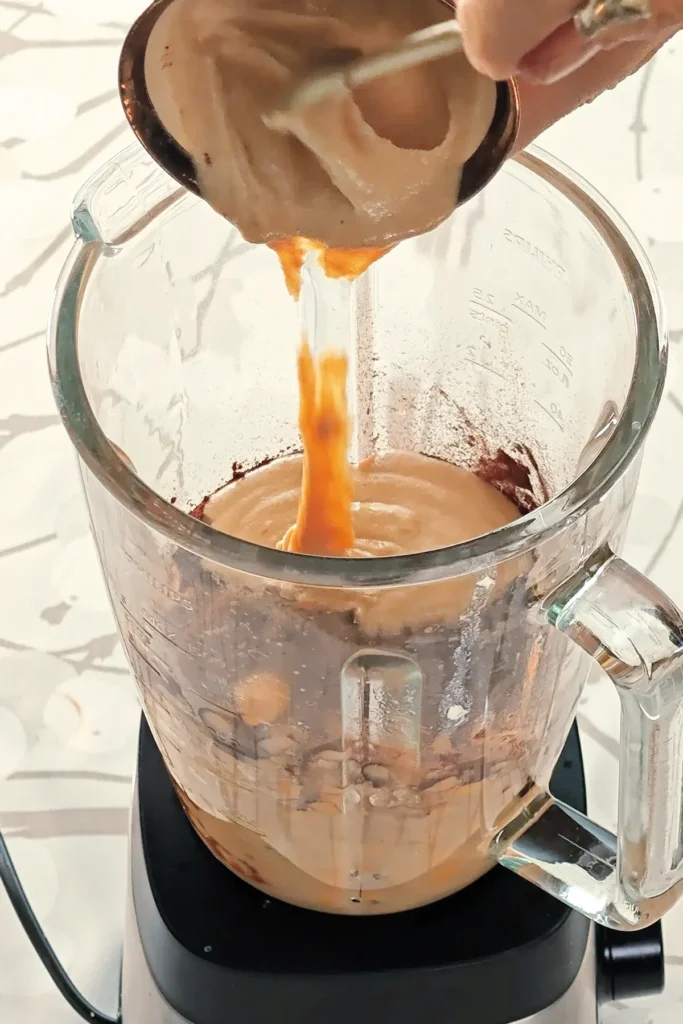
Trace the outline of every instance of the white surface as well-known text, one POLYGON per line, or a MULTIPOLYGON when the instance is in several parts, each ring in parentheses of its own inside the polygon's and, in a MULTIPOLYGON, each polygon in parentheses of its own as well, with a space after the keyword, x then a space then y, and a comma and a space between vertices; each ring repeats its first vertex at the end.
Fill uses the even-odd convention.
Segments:
MULTIPOLYGON (((123 905, 126 831, 135 726, 134 694, 104 595, 70 446, 57 418, 46 371, 43 339, 51 292, 71 237, 68 216, 71 197, 87 175, 129 141, 115 91, 117 52, 127 26, 143 6, 141 0, 0 0, 0 479, 4 498, 0 506, 0 820, 35 908, 68 971, 98 1007, 114 1009, 123 905)), ((635 78, 549 132, 544 145, 578 169, 608 197, 639 234, 655 266, 669 307, 672 354, 667 392, 648 447, 627 555, 683 605, 683 448, 683 338, 683 39, 678 39, 635 78)), ((74 1024, 77 1018, 59 999, 25 940, 2 893, 0 897, 0 1019, 11 1024, 74 1024)), ((616 773, 616 705, 608 685, 588 691, 582 708, 591 804, 595 817, 613 826, 616 773)), ((668 989, 661 999, 606 1011, 605 1021, 619 1016, 623 1024, 679 1024, 683 1010, 683 904, 666 920, 668 989)))

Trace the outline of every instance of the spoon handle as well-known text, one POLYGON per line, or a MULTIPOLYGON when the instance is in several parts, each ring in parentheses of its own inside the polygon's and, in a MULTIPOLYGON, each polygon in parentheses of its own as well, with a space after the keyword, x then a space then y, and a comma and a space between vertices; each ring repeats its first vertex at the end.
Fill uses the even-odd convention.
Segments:
POLYGON ((264 119, 271 128, 285 128, 287 115, 303 108, 337 96, 384 75, 399 72, 423 63, 451 55, 462 50, 462 36, 457 21, 453 19, 410 34, 389 49, 361 58, 334 70, 314 74, 306 79, 287 96, 283 105, 266 115, 264 119))

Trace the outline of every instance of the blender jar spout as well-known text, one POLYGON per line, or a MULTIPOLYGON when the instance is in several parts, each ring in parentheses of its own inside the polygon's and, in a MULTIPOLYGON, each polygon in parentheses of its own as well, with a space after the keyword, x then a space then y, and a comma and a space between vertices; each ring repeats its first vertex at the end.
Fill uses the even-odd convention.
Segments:
POLYGON ((661 918, 680 896, 683 884, 683 744, 681 735, 683 719, 683 618, 679 610, 647 579, 605 547, 543 604, 547 621, 593 657, 614 682, 621 702, 620 774, 617 836, 613 835, 546 794, 540 794, 519 819, 506 827, 495 840, 498 861, 602 925, 620 930, 639 930, 661 918))

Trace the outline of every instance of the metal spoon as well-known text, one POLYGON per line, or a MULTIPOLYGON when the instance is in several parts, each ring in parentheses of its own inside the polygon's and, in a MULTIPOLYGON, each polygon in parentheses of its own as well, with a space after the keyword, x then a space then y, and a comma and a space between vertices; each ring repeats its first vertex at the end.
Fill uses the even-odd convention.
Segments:
POLYGON ((345 66, 312 74, 295 88, 278 108, 264 117, 267 124, 275 128, 286 127, 287 114, 343 94, 386 74, 393 74, 426 62, 448 56, 461 51, 463 47, 461 31, 456 21, 453 19, 411 34, 392 47, 371 55, 353 60, 345 66))
MULTIPOLYGON (((174 0, 155 0, 135 22, 124 41, 119 66, 119 90, 126 117, 137 138, 154 160, 182 185, 195 194, 200 195, 194 164, 189 154, 165 129, 150 99, 145 78, 145 55, 151 34, 160 17, 174 0)), ((266 117, 266 121, 276 127, 280 118, 286 118, 286 112, 386 74, 456 52, 462 47, 458 26, 454 19, 407 37, 392 49, 354 61, 349 66, 315 75, 298 85, 278 109, 266 117)), ((456 205, 462 205, 488 184, 512 151, 519 129, 519 97, 513 81, 497 83, 497 100, 492 122, 480 146, 464 166, 456 205)))

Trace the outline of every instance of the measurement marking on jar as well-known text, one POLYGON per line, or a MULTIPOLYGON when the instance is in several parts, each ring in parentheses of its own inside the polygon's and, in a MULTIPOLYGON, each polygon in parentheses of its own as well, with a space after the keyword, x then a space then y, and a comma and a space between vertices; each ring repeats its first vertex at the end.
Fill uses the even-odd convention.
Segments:
POLYGON ((499 371, 488 365, 482 363, 472 358, 468 358, 467 361, 476 366, 482 369, 486 370, 503 380, 507 379, 499 371))
POLYGON ((528 309, 520 305, 515 304, 514 307, 515 309, 520 311, 530 319, 538 326, 545 330, 547 329, 545 324, 539 319, 528 309))
POLYGON ((512 318, 501 312, 493 307, 474 299, 470 299, 470 304, 478 307, 499 316, 503 319, 512 324, 512 318))
POLYGON ((547 343, 543 342, 543 346, 556 358, 569 373, 569 374, 573 376, 573 371, 571 367, 571 355, 562 346, 560 349, 560 353, 557 352, 550 346, 547 343))
POLYGON ((549 409, 536 399, 535 404, 544 412, 549 416, 562 432, 564 432, 564 425, 561 411, 555 403, 552 403, 549 409))
POLYGON ((157 677, 162 678, 158 670, 140 649, 134 640, 131 634, 129 633, 127 638, 129 647, 146 667, 150 671, 157 677))
POLYGON ((182 646, 175 638, 173 634, 167 633, 155 623, 151 621, 148 617, 143 616, 143 621, 147 627, 183 654, 191 656, 200 656, 203 652, 201 647, 192 643, 187 647, 182 646))

